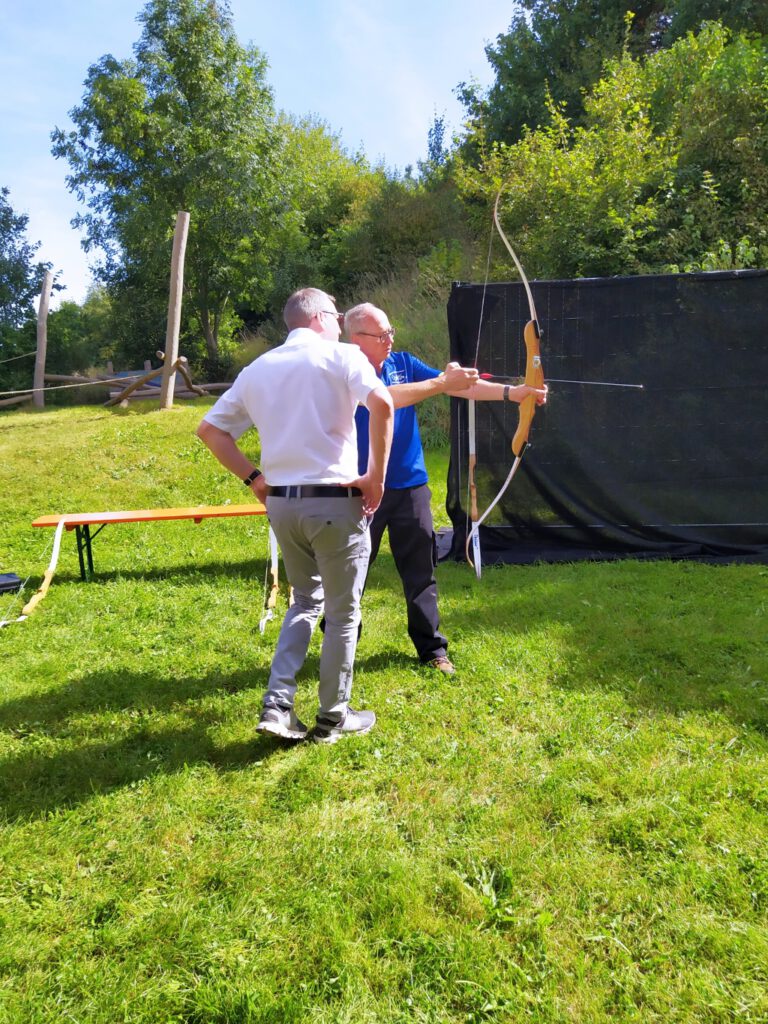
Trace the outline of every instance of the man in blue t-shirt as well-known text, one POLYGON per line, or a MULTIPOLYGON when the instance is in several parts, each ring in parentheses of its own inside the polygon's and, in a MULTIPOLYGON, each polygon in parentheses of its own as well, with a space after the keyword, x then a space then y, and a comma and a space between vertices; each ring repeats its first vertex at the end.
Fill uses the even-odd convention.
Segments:
MULTIPOLYGON (((395 407, 393 438, 382 501, 371 522, 371 565, 376 557, 384 531, 388 529, 391 549, 403 586, 407 608, 408 630, 421 662, 447 674, 453 674, 454 668, 447 654, 448 642, 440 630, 435 576, 436 550, 430 501, 431 495, 414 405, 436 393, 476 400, 510 400, 519 402, 533 392, 540 403, 545 401, 547 393, 523 385, 513 386, 479 380, 478 370, 450 362, 442 373, 406 351, 393 352, 394 329, 383 311, 368 302, 351 308, 345 315, 345 332, 348 339, 360 348, 388 388, 395 407)), ((360 472, 364 474, 368 461, 368 410, 358 405, 356 420, 360 472)))

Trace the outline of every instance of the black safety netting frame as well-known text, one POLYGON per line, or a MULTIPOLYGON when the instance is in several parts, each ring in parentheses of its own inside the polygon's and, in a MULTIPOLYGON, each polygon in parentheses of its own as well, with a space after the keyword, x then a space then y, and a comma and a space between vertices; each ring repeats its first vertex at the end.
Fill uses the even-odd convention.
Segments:
MULTIPOLYGON (((768 562, 768 270, 531 282, 542 334, 541 353, 546 378, 645 385, 642 389, 551 383, 548 404, 537 411, 530 434, 530 445, 507 492, 480 530, 483 563, 611 559, 629 557, 768 562)), ((525 369, 524 324, 531 318, 523 284, 517 282, 482 285, 454 283, 448 305, 451 359, 498 376, 521 376, 525 369)), ((478 507, 481 514, 501 487, 513 462, 510 442, 519 421, 515 403, 477 402, 476 413, 478 507)), ((468 523, 468 401, 452 399, 447 509, 454 527, 450 556, 463 559, 468 523)))

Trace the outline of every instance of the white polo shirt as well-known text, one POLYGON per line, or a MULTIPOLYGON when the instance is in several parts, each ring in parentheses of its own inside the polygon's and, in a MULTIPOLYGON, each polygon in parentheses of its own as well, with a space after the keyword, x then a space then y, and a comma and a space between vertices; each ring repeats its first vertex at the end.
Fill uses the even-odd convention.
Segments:
POLYGON ((359 477, 354 412, 359 402, 365 404, 371 391, 387 391, 358 346, 325 339, 307 327, 292 330, 282 345, 263 354, 242 370, 231 388, 223 394, 203 419, 228 433, 236 440, 252 425, 259 431, 261 445, 260 467, 269 485, 341 483, 359 477))

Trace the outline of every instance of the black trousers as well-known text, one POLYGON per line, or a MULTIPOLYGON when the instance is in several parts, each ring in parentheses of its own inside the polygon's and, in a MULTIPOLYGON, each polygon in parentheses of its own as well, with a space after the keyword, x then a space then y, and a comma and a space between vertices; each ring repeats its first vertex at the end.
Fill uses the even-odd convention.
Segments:
POLYGON ((436 547, 430 503, 431 492, 427 484, 413 488, 401 489, 385 488, 383 499, 370 524, 371 542, 370 565, 376 559, 385 529, 387 529, 393 557, 402 582, 407 608, 408 633, 422 662, 427 662, 436 657, 447 653, 447 638, 440 632, 435 572, 436 547))

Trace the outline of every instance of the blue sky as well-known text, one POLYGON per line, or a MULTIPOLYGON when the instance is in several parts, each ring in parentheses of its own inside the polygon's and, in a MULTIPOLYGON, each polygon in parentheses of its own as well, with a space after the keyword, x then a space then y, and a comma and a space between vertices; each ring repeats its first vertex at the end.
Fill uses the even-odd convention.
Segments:
MULTIPOLYGON (((314 114, 322 118, 352 152, 362 148, 370 159, 401 169, 425 157, 427 133, 435 113, 446 116, 450 132, 460 128, 463 110, 452 92, 459 82, 474 79, 487 86, 492 76, 483 48, 508 28, 514 12, 514 0, 386 0, 376 4, 361 0, 230 0, 234 26, 241 43, 252 42, 267 55, 276 106, 297 115, 314 114)), ((108 52, 120 59, 129 57, 141 30, 135 19, 145 4, 134 0, 41 0, 37 5, 0 0, 0 185, 9 188, 12 209, 29 216, 27 237, 41 243, 38 258, 51 261, 67 289, 62 297, 82 301, 90 280, 86 257, 80 246, 80 235, 68 223, 79 210, 65 183, 67 164, 50 156, 50 133, 54 127, 69 127, 68 112, 81 101, 88 66, 108 52)))

